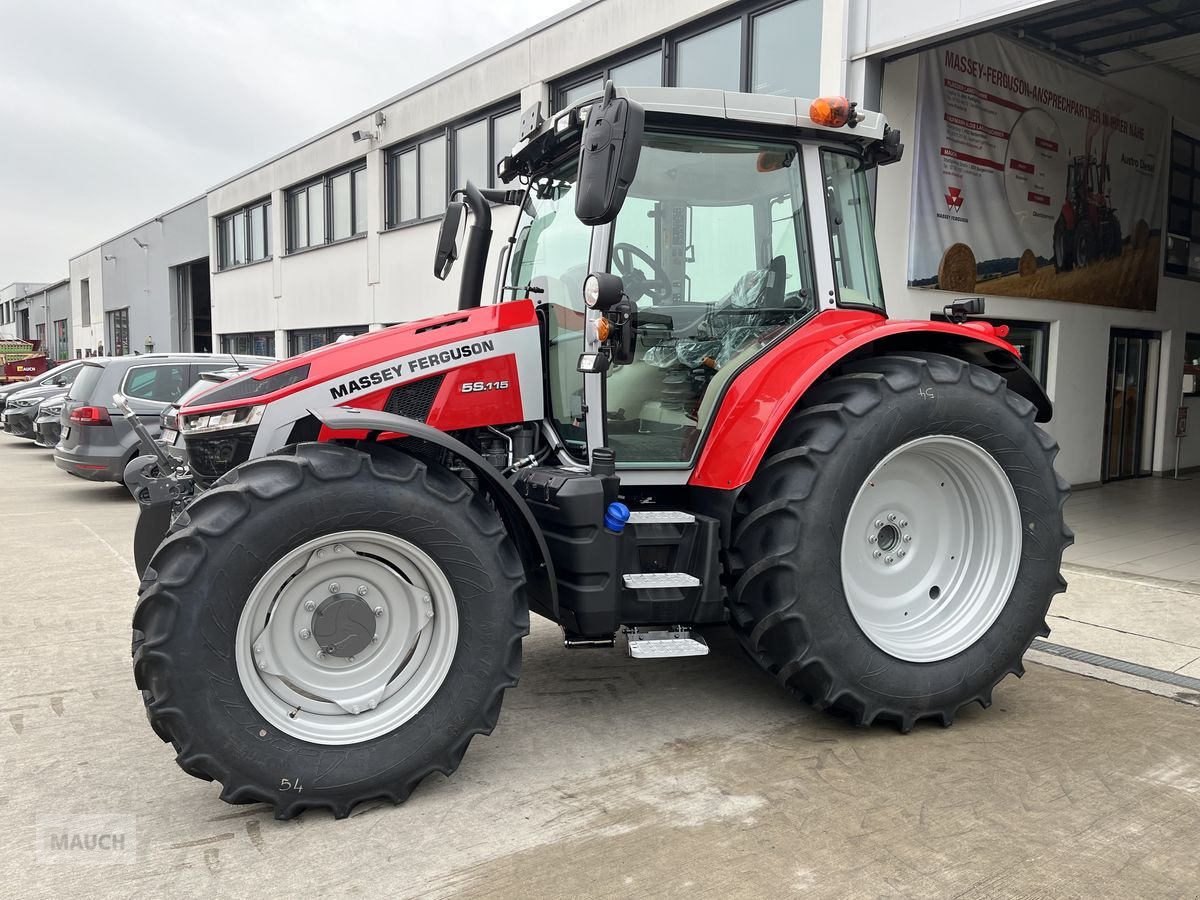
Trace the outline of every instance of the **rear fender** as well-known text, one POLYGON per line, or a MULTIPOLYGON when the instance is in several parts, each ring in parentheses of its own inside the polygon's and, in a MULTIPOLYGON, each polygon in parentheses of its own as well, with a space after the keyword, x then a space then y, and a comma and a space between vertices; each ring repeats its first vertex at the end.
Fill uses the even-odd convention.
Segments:
POLYGON ((423 441, 451 452, 471 468, 493 501, 525 564, 529 582, 529 600, 531 609, 552 620, 558 621, 559 605, 554 571, 548 548, 541 530, 524 500, 498 471, 470 448, 445 432, 421 422, 382 411, 347 407, 312 410, 312 414, 330 432, 402 435, 423 441))
POLYGON ((749 482, 783 422, 815 383, 838 370, 839 365, 852 359, 917 350, 946 354, 993 371, 1007 379, 1009 388, 1029 400, 1037 410, 1036 421, 1049 421, 1053 410, 1048 396, 1013 348, 987 322, 974 322, 964 325, 927 321, 891 321, 878 314, 864 311, 834 310, 822 313, 776 345, 735 377, 721 400, 689 482, 690 486, 728 490, 740 488, 749 482))

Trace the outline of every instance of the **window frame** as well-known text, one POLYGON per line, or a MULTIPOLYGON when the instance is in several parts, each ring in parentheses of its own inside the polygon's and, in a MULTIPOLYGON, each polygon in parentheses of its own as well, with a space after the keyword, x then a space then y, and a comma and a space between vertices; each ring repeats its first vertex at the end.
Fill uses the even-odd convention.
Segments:
POLYGON ((480 187, 492 187, 497 184, 496 171, 499 161, 495 139, 496 120, 514 113, 520 114, 519 97, 513 97, 500 103, 449 122, 437 128, 426 131, 384 149, 385 159, 385 200, 384 231, 391 231, 439 220, 444 213, 445 203, 432 212, 423 211, 421 202, 422 176, 420 146, 441 137, 444 141, 446 182, 445 193, 448 201, 452 191, 461 189, 462 185, 456 184, 458 163, 457 138, 458 131, 482 122, 487 122, 485 138, 489 181, 480 187), (399 159, 410 151, 415 154, 414 160, 416 171, 416 217, 400 221, 397 183, 399 159))
POLYGON ((59 362, 70 358, 69 332, 68 319, 65 318, 53 320, 55 344, 55 360, 59 362), (61 341, 59 329, 60 323, 62 327, 61 334, 61 341))
POLYGON ((221 272, 267 261, 273 258, 270 242, 271 230, 270 221, 271 197, 268 196, 231 210, 216 217, 216 245, 218 265, 217 271, 221 272), (244 216, 243 236, 244 240, 243 253, 244 259, 241 263, 228 261, 225 233, 226 222, 231 223, 238 214, 244 216), (263 208, 263 230, 262 237, 265 255, 258 259, 250 259, 250 250, 252 243, 250 224, 253 210, 263 208))
POLYGON ((129 313, 129 306, 106 311, 106 338, 110 341, 107 355, 118 357, 132 354, 132 337, 129 313), (128 343, 124 353, 117 352, 117 327, 118 319, 123 319, 125 338, 128 343))
POLYGON ((887 316, 886 295, 876 230, 876 211, 872 201, 870 183, 866 186, 863 208, 869 220, 871 238, 875 245, 874 272, 879 293, 877 303, 859 303, 842 298, 843 283, 837 267, 838 256, 834 244, 834 228, 830 216, 829 198, 825 185, 825 172, 824 165, 826 154, 837 154, 861 162, 863 156, 843 146, 822 144, 817 147, 818 161, 822 180, 820 193, 822 200, 822 214, 825 218, 830 265, 833 278, 834 298, 837 307, 841 309, 854 309, 872 312, 887 316))
POLYGON ((290 358, 312 350, 320 349, 333 343, 343 334, 361 335, 369 332, 369 325, 356 325, 352 326, 344 326, 301 328, 287 330, 287 356, 290 358), (296 349, 296 336, 303 334, 307 335, 319 333, 324 332, 325 341, 317 347, 301 350, 296 349))
POLYGON ((1172 229, 1172 207, 1186 208, 1189 212, 1189 232, 1193 221, 1200 219, 1200 203, 1194 199, 1200 186, 1200 139, 1177 129, 1172 129, 1170 155, 1168 163, 1167 196, 1163 234, 1166 243, 1163 249, 1163 276, 1193 281, 1200 281, 1200 270, 1189 272, 1186 266, 1182 269, 1172 267, 1170 260, 1170 245, 1172 240, 1183 240, 1187 246, 1189 260, 1191 245, 1200 243, 1200 236, 1184 235, 1172 229), (1191 159, 1186 165, 1176 160, 1174 147, 1176 140, 1183 140, 1191 148, 1191 159), (1175 173, 1189 177, 1187 197, 1178 196, 1173 192, 1172 183, 1175 173))
MULTIPOLYGON (((284 223, 286 256, 360 239, 366 235, 370 228, 369 217, 366 217, 366 229, 357 231, 357 204, 355 186, 358 177, 366 177, 367 161, 364 157, 287 187, 283 192, 285 200, 284 223), (350 210, 349 218, 351 233, 344 237, 333 239, 333 180, 342 175, 348 175, 350 210), (321 187, 322 208, 320 219, 323 225, 322 240, 317 242, 312 241, 313 219, 308 192, 315 187, 321 187), (299 247, 295 246, 293 207, 302 192, 304 196, 306 233, 306 245, 299 247)), ((366 201, 369 206, 369 189, 366 201)))
MULTIPOLYGON (((658 49, 662 52, 661 86, 670 87, 678 86, 678 47, 681 43, 737 21, 741 22, 738 92, 751 93, 753 85, 753 27, 755 18, 802 0, 748 0, 730 7, 715 11, 696 21, 665 32, 658 37, 569 73, 554 81, 551 86, 552 112, 556 113, 565 108, 565 96, 568 91, 598 77, 605 79, 610 78, 612 69, 641 58, 658 49)), ((823 23, 825 9, 820 8, 823 23)))
POLYGON ((262 355, 275 357, 275 332, 271 330, 260 330, 243 332, 220 334, 220 353, 232 355, 258 356, 262 355), (250 350, 230 349, 229 342, 245 337, 250 342, 250 350), (253 346, 255 339, 263 336, 268 351, 263 354, 256 353, 253 346))

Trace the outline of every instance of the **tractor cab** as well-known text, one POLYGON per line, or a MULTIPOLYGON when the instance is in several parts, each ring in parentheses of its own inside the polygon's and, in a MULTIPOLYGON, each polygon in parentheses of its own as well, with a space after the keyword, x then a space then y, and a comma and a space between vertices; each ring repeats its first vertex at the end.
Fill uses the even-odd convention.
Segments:
POLYGON ((851 307, 883 314, 883 300, 866 181, 868 168, 900 158, 899 135, 876 113, 860 113, 844 101, 808 101, 707 90, 611 89, 602 97, 583 100, 544 122, 535 109, 525 114, 523 141, 501 164, 500 177, 525 187, 497 298, 533 297, 545 328, 549 420, 568 455, 583 464, 596 447, 611 447, 621 468, 686 468, 692 465, 721 395, 736 374, 786 334, 824 309, 851 307))

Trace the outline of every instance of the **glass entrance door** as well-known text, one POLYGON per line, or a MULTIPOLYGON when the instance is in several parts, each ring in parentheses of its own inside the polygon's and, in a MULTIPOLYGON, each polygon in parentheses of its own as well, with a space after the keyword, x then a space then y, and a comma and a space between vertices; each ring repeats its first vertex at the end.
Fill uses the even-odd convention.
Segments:
POLYGON ((1102 467, 1102 480, 1107 481, 1147 475, 1151 472, 1161 339, 1160 333, 1113 329, 1110 338, 1102 467))

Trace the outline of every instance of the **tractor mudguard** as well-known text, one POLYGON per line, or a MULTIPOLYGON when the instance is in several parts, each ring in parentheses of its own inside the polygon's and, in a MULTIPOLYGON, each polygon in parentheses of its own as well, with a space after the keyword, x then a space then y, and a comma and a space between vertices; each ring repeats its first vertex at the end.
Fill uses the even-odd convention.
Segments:
POLYGON ((688 482, 692 486, 729 491, 748 484, 780 427, 806 391, 841 362, 858 354, 902 354, 905 350, 943 353, 996 372, 1008 381, 1009 388, 1035 405, 1037 422, 1050 421, 1053 407, 1046 392, 1021 360, 1015 348, 1001 338, 985 320, 959 325, 938 321, 889 320, 879 313, 848 309, 821 312, 739 373, 726 388, 704 441, 697 464, 688 482))
POLYGON ((557 585, 548 547, 539 526, 525 501, 498 471, 470 448, 450 435, 419 421, 382 411, 347 407, 333 407, 309 411, 327 428, 336 432, 374 432, 399 434, 425 441, 452 452, 466 463, 487 488, 524 561, 540 561, 541 565, 528 565, 529 598, 530 608, 547 618, 557 621, 559 612, 557 585))

